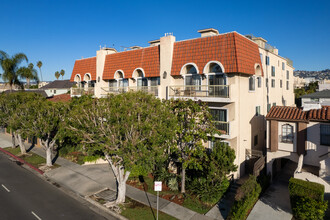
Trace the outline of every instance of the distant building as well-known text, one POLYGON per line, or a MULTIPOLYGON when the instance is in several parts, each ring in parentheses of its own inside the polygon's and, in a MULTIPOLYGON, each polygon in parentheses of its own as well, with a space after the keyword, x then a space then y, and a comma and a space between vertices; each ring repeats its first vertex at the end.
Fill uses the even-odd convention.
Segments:
POLYGON ((40 90, 44 90, 48 96, 48 97, 53 96, 64 94, 68 93, 72 87, 77 83, 73 82, 70 82, 70 80, 56 80, 52 82, 51 82, 44 86, 39 89, 40 90))
POLYGON ((330 80, 323 80, 319 82, 318 87, 319 87, 318 91, 329 90, 330 90, 330 80))
POLYGON ((298 76, 294 76, 294 86, 295 90, 297 88, 302 88, 304 87, 306 83, 305 79, 298 76))
POLYGON ((38 88, 40 88, 44 86, 45 86, 51 82, 44 81, 43 82, 39 82, 38 84, 38 88))
POLYGON ((313 93, 305 95, 304 94, 301 98, 302 107, 306 110, 318 108, 321 108, 321 106, 330 106, 330 90, 324 90, 322 91, 313 93))

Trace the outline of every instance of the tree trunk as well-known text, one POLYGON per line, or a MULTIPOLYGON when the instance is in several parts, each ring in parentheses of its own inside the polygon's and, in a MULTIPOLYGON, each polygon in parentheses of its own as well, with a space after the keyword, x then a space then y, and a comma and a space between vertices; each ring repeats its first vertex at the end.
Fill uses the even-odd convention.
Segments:
POLYGON ((24 143, 20 134, 17 134, 19 146, 21 151, 21 154, 26 154, 26 149, 24 143))
POLYGON ((185 193, 185 170, 187 170, 183 167, 183 163, 182 166, 182 172, 181 187, 181 193, 185 193))
POLYGON ((106 158, 110 165, 116 178, 117 184, 117 198, 115 202, 115 204, 120 204, 125 202, 126 188, 126 182, 130 174, 130 171, 126 171, 125 173, 124 167, 120 165, 117 165, 117 166, 112 163, 112 158, 107 155, 106 154, 106 158))
POLYGON ((12 132, 12 148, 16 148, 16 139, 15 132, 12 132))
POLYGON ((27 89, 31 88, 30 87, 30 79, 28 78, 26 79, 27 83, 27 89))
POLYGON ((52 166, 52 149, 50 149, 49 146, 46 150, 46 164, 48 167, 52 166))

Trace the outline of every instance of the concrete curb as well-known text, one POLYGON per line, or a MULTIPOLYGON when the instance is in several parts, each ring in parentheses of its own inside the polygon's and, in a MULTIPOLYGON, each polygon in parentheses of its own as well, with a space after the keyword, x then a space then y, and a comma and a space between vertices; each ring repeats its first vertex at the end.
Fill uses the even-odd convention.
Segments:
POLYGON ((110 210, 102 205, 95 201, 90 198, 88 197, 90 196, 85 196, 84 199, 95 206, 97 206, 97 207, 105 212, 106 212, 121 220, 128 220, 128 219, 118 214, 117 213, 110 210))
POLYGON ((0 151, 1 151, 6 154, 10 156, 24 164, 28 166, 32 169, 36 171, 42 175, 45 173, 39 169, 28 163, 22 159, 7 151, 1 148, 0 147, 0 151))

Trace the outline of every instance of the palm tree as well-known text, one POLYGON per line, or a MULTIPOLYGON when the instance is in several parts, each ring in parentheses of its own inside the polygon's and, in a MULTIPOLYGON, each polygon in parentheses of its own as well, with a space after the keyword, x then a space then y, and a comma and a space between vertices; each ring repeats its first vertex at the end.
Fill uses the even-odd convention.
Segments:
POLYGON ((62 69, 60 72, 61 77, 62 75, 62 81, 63 79, 64 74, 65 76, 65 71, 62 69))
POLYGON ((59 80, 57 79, 61 76, 60 75, 59 71, 56 71, 55 74, 56 79, 59 80))
POLYGON ((38 60, 37 65, 40 71, 40 78, 42 82, 43 80, 42 75, 41 68, 43 64, 40 60, 39 62, 38 60))
POLYGON ((24 61, 28 62, 27 56, 23 53, 18 53, 9 58, 9 56, 6 52, 2 51, 0 51, 0 66, 2 67, 3 73, 1 74, 3 81, 10 85, 10 89, 12 92, 12 89, 13 85, 17 85, 23 88, 22 83, 19 81, 19 77, 21 77, 22 70, 19 70, 23 67, 19 68, 20 63, 24 61))
POLYGON ((36 69, 34 69, 34 65, 31 63, 27 66, 29 67, 23 67, 18 70, 18 72, 21 78, 25 78, 27 83, 27 88, 31 87, 30 86, 30 81, 31 79, 36 81, 38 83, 39 81, 38 74, 36 69))

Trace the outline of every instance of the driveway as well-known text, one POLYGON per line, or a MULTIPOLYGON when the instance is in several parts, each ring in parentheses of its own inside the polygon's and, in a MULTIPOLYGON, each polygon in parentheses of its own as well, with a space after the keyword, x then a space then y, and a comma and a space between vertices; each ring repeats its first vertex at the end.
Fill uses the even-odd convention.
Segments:
POLYGON ((247 219, 248 220, 265 220, 263 219, 272 220, 291 220, 292 216, 289 193, 288 185, 290 177, 292 177, 295 169, 296 169, 297 165, 296 163, 289 161, 286 166, 282 168, 282 171, 272 184, 267 190, 261 197, 255 205, 247 219))

